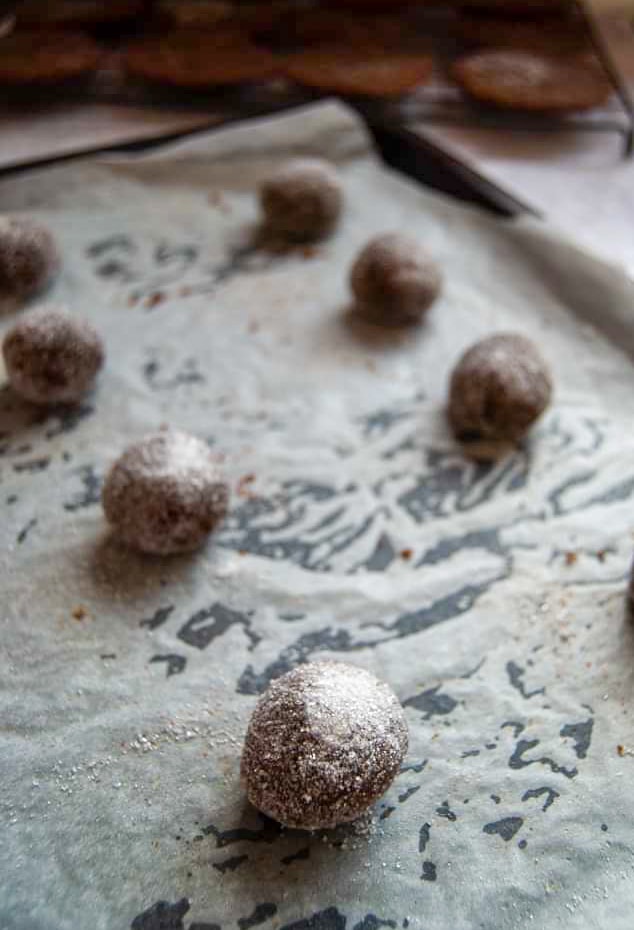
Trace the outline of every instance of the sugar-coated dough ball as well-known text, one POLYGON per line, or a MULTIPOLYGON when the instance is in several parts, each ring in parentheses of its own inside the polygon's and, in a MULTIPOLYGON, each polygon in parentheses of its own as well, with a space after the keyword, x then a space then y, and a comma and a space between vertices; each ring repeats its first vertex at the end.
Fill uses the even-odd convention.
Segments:
POLYGON ((481 340, 465 352, 457 364, 451 377, 449 403, 449 418, 456 436, 461 439, 518 440, 548 406, 552 392, 552 383, 548 366, 531 340, 519 334, 501 333, 481 340))
POLYGON ((58 270, 60 262, 58 251, 51 233, 38 223, 27 217, 0 217, 0 304, 9 303, 20 304, 46 287, 58 270))
POLYGON ((319 239, 331 232, 338 220, 342 209, 343 199, 342 187, 336 169, 325 161, 307 158, 294 160, 283 165, 263 180, 260 187, 260 202, 266 228, 273 233, 292 240, 305 241, 319 239))
POLYGON ((401 705, 389 686, 365 670, 340 662, 321 661, 302 665, 272 682, 253 712, 246 736, 241 763, 241 776, 251 803, 265 814, 289 827, 308 829, 326 828, 358 818, 386 791, 397 773, 408 748, 408 730, 401 705))
POLYGON ((89 322, 57 310, 40 309, 27 314, 7 332, 3 342, 3 355, 10 384, 15 393, 34 403, 45 405, 75 403, 91 388, 104 360, 104 349, 100 336, 89 322))
POLYGON ((371 322, 387 326, 409 325, 420 321, 425 312, 439 295, 442 284, 442 277, 439 268, 421 244, 413 237, 399 233, 388 233, 373 238, 360 252, 352 267, 351 274, 351 288, 360 314, 371 322))
POLYGON ((147 553, 168 554, 191 551, 201 546, 208 535, 225 516, 228 504, 228 487, 221 477, 207 445, 196 437, 176 430, 166 430, 149 436, 130 446, 113 465, 104 484, 102 499, 105 515, 123 541, 132 547, 147 553))

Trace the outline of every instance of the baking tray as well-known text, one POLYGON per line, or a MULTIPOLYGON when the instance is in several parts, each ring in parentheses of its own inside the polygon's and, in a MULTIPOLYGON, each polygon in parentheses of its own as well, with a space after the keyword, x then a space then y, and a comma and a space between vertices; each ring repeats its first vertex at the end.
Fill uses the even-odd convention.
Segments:
POLYGON ((65 267, 49 299, 88 315, 104 334, 109 360, 96 392, 77 409, 37 413, 3 390, 0 398, 1 464, 2 677, 0 923, 7 930, 248 928, 314 930, 557 926, 629 928, 634 892, 632 629, 624 605, 632 542, 631 498, 634 493, 632 285, 620 274, 529 219, 502 221, 434 194, 382 167, 358 118, 338 105, 326 105, 201 136, 148 155, 106 156, 37 169, 0 180, 2 209, 27 210, 55 230, 65 267), (237 775, 242 735, 257 696, 272 678, 298 663, 326 655, 373 669, 392 684, 404 704, 412 739, 402 772, 367 821, 332 832, 284 831, 246 806, 237 775), (149 559, 124 550, 106 532, 98 492, 107 465, 127 443, 166 422, 205 436, 223 462, 234 492, 229 519, 211 544, 191 558, 149 559), (449 434, 444 412, 448 372, 462 350, 484 333, 511 328, 533 336, 555 371, 556 397, 552 408, 527 440, 499 461, 469 459, 449 434), (422 239, 444 269, 445 293, 418 332, 392 333, 359 326, 348 314, 346 276, 353 257, 372 232, 405 228, 422 239), (257 182, 264 171, 295 153, 324 155, 339 166, 346 189, 346 210, 340 231, 316 250, 266 254, 255 246, 257 182))

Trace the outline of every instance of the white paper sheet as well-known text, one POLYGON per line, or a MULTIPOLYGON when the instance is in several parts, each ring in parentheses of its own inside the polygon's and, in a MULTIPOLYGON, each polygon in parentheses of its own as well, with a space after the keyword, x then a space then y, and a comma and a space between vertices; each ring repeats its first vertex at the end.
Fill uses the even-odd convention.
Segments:
POLYGON ((48 299, 90 317, 105 337, 109 358, 96 392, 76 411, 43 416, 3 391, 0 396, 1 574, 0 778, 0 925, 7 930, 278 928, 305 930, 629 927, 634 900, 633 635, 623 600, 632 546, 634 478, 632 335, 633 289, 624 276, 533 223, 506 224, 440 197, 381 167, 357 118, 336 104, 213 133, 146 158, 86 160, 0 182, 0 209, 27 212, 47 223, 60 241, 65 270, 48 299), (242 736, 257 695, 273 676, 320 655, 369 667, 390 682, 405 706, 412 739, 407 764, 368 822, 323 836, 281 831, 246 806, 237 776, 242 736), (129 442, 164 423, 194 431, 222 455, 234 492, 231 516, 214 541, 193 557, 159 561, 125 551, 108 535, 99 502, 99 484, 109 464, 129 442), (463 348, 488 332, 515 329, 534 337, 554 369, 554 405, 523 446, 497 465, 478 465, 466 459, 449 432, 444 413, 448 375, 463 348), (349 262, 372 233, 402 228, 419 236, 443 267, 446 289, 419 332, 387 333, 352 326, 346 316, 349 262), (295 152, 321 154, 340 166, 347 205, 340 231, 312 253, 266 254, 252 245, 258 178, 295 152))

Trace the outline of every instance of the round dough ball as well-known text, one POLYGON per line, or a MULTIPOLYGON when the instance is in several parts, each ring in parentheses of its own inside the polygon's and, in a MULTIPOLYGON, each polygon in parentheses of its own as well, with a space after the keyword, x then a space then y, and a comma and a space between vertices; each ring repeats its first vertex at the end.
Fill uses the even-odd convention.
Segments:
POLYGON ((449 418, 457 438, 464 439, 518 440, 548 406, 552 392, 552 382, 548 367, 533 343, 523 335, 502 333, 486 338, 475 344, 462 356, 454 370, 450 382, 449 418))
POLYGON ((91 324, 61 311, 42 309, 28 314, 8 331, 3 342, 3 354, 9 382, 15 393, 36 404, 48 405, 76 403, 91 388, 104 361, 105 354, 101 338, 91 324))
POLYGON ((260 202, 265 224, 270 232, 293 240, 306 241, 322 238, 334 228, 340 216, 343 203, 342 187, 336 169, 324 161, 317 159, 297 159, 284 165, 263 180, 260 187, 260 202))
POLYGON ((104 484, 102 499, 105 515, 123 541, 132 547, 144 552, 163 555, 191 551, 201 546, 208 535, 225 516, 228 504, 228 487, 221 478, 208 446, 196 437, 176 430, 167 430, 149 436, 130 446, 113 465, 104 484))
POLYGON ((390 687, 365 670, 339 662, 322 661, 302 665, 272 683, 255 708, 247 731, 241 763, 241 774, 250 802, 262 812, 289 827, 308 829, 328 828, 357 818, 385 792, 397 773, 408 748, 408 731, 402 707, 390 687))
POLYGON ((0 302, 23 302, 46 287, 58 270, 60 262, 58 251, 53 238, 48 230, 34 221, 27 218, 17 217, 0 217, 0 302))
POLYGON ((440 293, 442 282, 442 277, 438 266, 415 238, 399 233, 390 233, 376 236, 360 252, 352 267, 350 281, 359 314, 371 322, 386 326, 410 325, 418 322, 440 293))

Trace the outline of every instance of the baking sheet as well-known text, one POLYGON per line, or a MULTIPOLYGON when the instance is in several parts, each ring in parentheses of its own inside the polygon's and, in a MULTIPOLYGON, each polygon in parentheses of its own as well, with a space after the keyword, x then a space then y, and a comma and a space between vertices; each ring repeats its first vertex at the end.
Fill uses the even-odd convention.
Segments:
POLYGON ((77 411, 40 414, 1 391, 2 594, 0 926, 9 930, 280 928, 307 930, 403 928, 627 927, 634 902, 633 635, 623 601, 631 550, 634 482, 632 286, 621 273, 532 222, 504 223, 430 193, 380 166, 357 119, 341 105, 323 104, 286 116, 220 131, 146 157, 84 160, 0 182, 1 209, 28 212, 50 225, 61 243, 65 268, 49 299, 91 317, 106 339, 109 361, 95 393, 77 411), (368 820, 324 835, 281 830, 246 806, 237 776, 242 736, 257 695, 275 675, 319 655, 357 663, 388 679, 405 706, 412 739, 404 770, 368 820), (235 492, 230 518, 213 543, 193 557, 158 560, 123 551, 107 533, 98 499, 104 470, 126 444, 166 422, 206 437, 223 461, 235 492), (449 434, 444 415, 448 371, 465 347, 488 332, 512 328, 535 337, 555 371, 555 404, 522 447, 495 465, 469 462, 449 434), (418 332, 386 333, 354 326, 348 315, 347 270, 356 251, 374 232, 404 228, 419 235, 444 268, 446 291, 418 332), (346 210, 340 231, 317 249, 268 253, 255 245, 257 179, 282 157, 316 152, 337 162, 345 182, 346 210))

